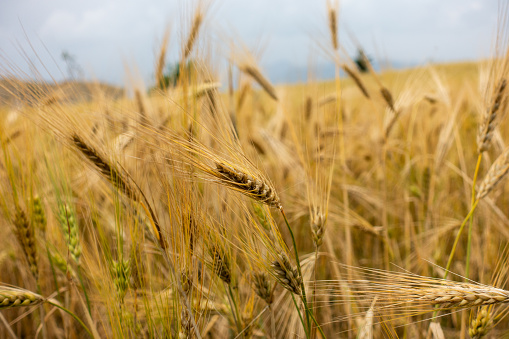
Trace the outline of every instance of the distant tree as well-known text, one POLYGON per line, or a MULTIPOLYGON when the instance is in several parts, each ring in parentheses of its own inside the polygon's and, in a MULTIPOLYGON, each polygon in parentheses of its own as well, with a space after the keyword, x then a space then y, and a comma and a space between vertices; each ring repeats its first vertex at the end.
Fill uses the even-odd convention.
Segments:
POLYGON ((368 65, 371 61, 367 56, 363 50, 362 48, 358 48, 357 55, 354 61, 356 64, 359 71, 359 72, 364 73, 368 71, 369 69, 368 65))
POLYGON ((181 77, 182 69, 189 79, 196 69, 194 62, 195 61, 189 60, 183 69, 179 62, 174 63, 167 66, 166 71, 163 75, 162 81, 159 81, 155 88, 159 89, 163 89, 171 87, 175 87, 178 83, 181 77))
POLYGON ((61 57, 66 64, 68 77, 68 80, 75 80, 79 79, 83 77, 83 71, 80 65, 76 62, 76 58, 68 52, 64 50, 65 51, 62 51, 61 57))

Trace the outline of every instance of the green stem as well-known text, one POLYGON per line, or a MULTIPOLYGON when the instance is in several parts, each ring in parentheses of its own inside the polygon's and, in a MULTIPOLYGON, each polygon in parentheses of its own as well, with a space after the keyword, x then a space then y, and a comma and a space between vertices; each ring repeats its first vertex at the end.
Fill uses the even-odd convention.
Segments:
POLYGON ((88 297, 88 295, 85 288, 81 273, 81 267, 78 263, 77 268, 77 273, 80 284, 83 290, 87 306, 87 309, 90 315, 91 315, 91 310, 90 301, 88 297))
POLYGON ((468 214, 460 226, 460 228, 456 237, 451 251, 449 257, 446 268, 445 269, 445 273, 443 279, 447 278, 452 261, 453 258, 461 235, 464 228, 468 220, 470 219, 474 212, 478 204, 479 200, 476 200, 472 206, 472 207, 468 214))
MULTIPOLYGON (((465 276, 468 280, 470 268, 471 246, 472 236, 473 222, 473 218, 471 215, 469 222, 468 236, 466 261, 465 276)), ((473 206, 475 202, 475 188, 481 161, 482 157, 482 153, 480 153, 477 162, 472 185, 472 191, 471 206, 473 206)))
MULTIPOLYGON (((474 212, 479 202, 479 200, 475 200, 474 204, 472 205, 471 209, 468 214, 463 221, 456 237, 451 251, 449 257, 446 268, 445 269, 445 273, 443 279, 446 279, 449 273, 449 271, 457 246, 458 243, 463 230, 468 220, 470 220, 470 219, 474 212)), ((436 316, 438 313, 438 306, 437 308, 434 312, 432 317, 433 321, 435 320, 436 316)))
POLYGON ((229 284, 227 284, 228 288, 228 293, 229 293, 228 297, 230 301, 230 306, 232 309, 232 314, 234 318, 235 324, 236 322, 237 329, 239 333, 242 331, 242 326, 240 323, 240 318, 238 312, 237 306, 232 292, 231 287, 229 284))
MULTIPOLYGON (((289 224, 283 209, 281 208, 280 210, 282 214, 286 224, 291 236, 297 265, 297 269, 301 278, 302 301, 304 305, 306 313, 306 320, 307 328, 310 329, 310 322, 309 318, 310 316, 314 323, 317 327, 321 334, 323 338, 326 338, 323 331, 317 322, 310 309, 308 305, 306 295, 304 281, 303 277, 298 253, 295 238, 293 232, 289 224)), ((293 298, 293 292, 292 295, 293 298)))
POLYGON ((55 302, 53 302, 50 300, 46 300, 48 303, 60 309, 68 314, 74 318, 87 332, 91 337, 94 337, 92 333, 82 321, 73 313, 64 307, 55 302))
MULTIPOLYGON (((296 301, 295 297, 293 293, 290 293, 296 309, 299 316, 301 322, 305 331, 306 337, 307 338, 309 339, 308 327, 304 326, 304 321, 301 314, 299 307, 296 301)), ((274 321, 274 319, 271 320, 274 321)))

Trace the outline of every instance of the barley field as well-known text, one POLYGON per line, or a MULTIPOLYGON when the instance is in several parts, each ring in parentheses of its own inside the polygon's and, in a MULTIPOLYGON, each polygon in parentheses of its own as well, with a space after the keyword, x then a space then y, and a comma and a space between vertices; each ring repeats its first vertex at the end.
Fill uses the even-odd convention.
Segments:
POLYGON ((154 59, 155 87, 135 89, 131 95, 98 83, 49 83, 36 74, 24 74, 14 63, 1 58, 0 147, 0 331, 0 338, 475 338, 509 338, 509 248, 509 188, 505 177, 509 169, 508 79, 509 59, 503 13, 492 58, 475 62, 425 65, 407 70, 375 71, 367 59, 367 72, 361 73, 352 60, 345 56, 337 34, 338 7, 329 6, 324 26, 329 35, 321 50, 336 64, 335 80, 274 86, 251 52, 237 44, 226 56, 228 66, 222 75, 210 55, 215 49, 203 25, 208 8, 198 6, 182 24, 182 41, 172 42, 181 48, 178 77, 166 82, 163 70, 170 42, 165 37, 154 59))

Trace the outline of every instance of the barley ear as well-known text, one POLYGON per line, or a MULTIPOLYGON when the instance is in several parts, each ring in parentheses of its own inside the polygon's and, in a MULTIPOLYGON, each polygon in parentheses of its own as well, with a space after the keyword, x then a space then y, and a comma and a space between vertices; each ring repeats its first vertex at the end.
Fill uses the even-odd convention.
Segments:
POLYGON ((509 148, 507 148, 495 161, 490 168, 488 172, 483 180, 480 185, 478 191, 476 198, 478 200, 483 198, 493 190, 496 186, 505 176, 509 171, 509 148))
POLYGON ((267 274, 263 272, 253 272, 252 275, 253 283, 253 287, 256 294, 269 305, 273 303, 273 298, 272 287, 269 278, 267 274))
POLYGON ((282 286, 289 291, 300 296, 301 292, 301 288, 302 278, 299 273, 298 269, 293 267, 286 253, 282 252, 278 255, 277 261, 276 259, 271 265, 275 277, 282 286))
POLYGON ((471 321, 469 329, 469 334, 472 339, 479 339, 485 336, 490 331, 493 326, 493 320, 491 316, 486 307, 480 310, 477 314, 476 318, 471 321))
POLYGON ((15 233, 24 253, 31 271, 35 279, 37 280, 39 275, 36 242, 33 226, 28 219, 27 215, 19 206, 16 210, 15 217, 13 223, 15 227, 15 233))
POLYGON ((39 295, 26 290, 14 288, 4 287, 6 286, 0 286, 0 310, 9 308, 14 307, 23 307, 34 306, 44 302, 45 299, 39 295))
POLYGON ((505 98, 505 91, 507 84, 506 79, 501 79, 496 89, 492 104, 488 109, 479 128, 479 132, 477 136, 478 152, 479 154, 487 150, 488 148, 498 121, 497 117, 499 113, 500 108, 505 98))
POLYGON ((236 169, 232 166, 227 165, 221 162, 216 162, 216 172, 214 173, 220 180, 224 184, 248 196, 257 201, 277 208, 281 208, 281 204, 278 196, 275 190, 269 182, 263 178, 254 176, 245 172, 240 169, 236 169))

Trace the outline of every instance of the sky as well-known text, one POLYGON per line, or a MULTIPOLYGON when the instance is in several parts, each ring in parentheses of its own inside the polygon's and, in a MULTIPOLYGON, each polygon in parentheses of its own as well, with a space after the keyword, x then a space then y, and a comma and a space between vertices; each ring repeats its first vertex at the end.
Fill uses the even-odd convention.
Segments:
MULTIPOLYGON (((15 66, 30 76, 34 74, 28 67, 30 60, 45 78, 52 77, 60 81, 67 76, 66 65, 61 57, 63 50, 70 54, 88 79, 94 79, 118 85, 131 81, 141 81, 147 85, 154 82, 154 63, 164 31, 169 26, 171 33, 167 62, 177 61, 180 49, 180 42, 188 29, 192 8, 198 1, 170 0, 0 0, 0 70, 15 66)), ((490 55, 496 31, 499 0, 341 0, 339 21, 340 42, 350 54, 355 52, 356 41, 362 45, 371 59, 378 61, 387 60, 395 65, 419 65, 431 61, 439 62, 480 59, 490 55)), ((205 54, 210 50, 206 41, 218 46, 242 46, 254 52, 263 68, 275 82, 291 81, 296 79, 284 74, 307 69, 309 65, 319 68, 330 61, 321 46, 330 44, 327 28, 326 0, 206 0, 207 4, 205 24, 201 32, 199 50, 205 54)), ((225 61, 229 54, 226 47, 212 52, 217 62, 225 61)))

